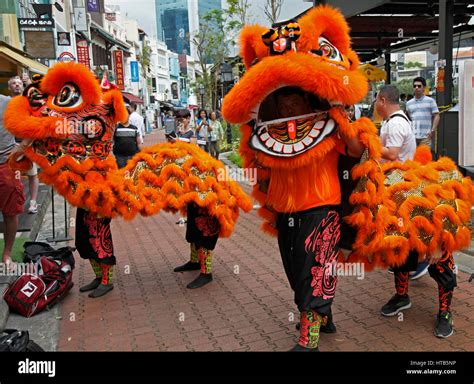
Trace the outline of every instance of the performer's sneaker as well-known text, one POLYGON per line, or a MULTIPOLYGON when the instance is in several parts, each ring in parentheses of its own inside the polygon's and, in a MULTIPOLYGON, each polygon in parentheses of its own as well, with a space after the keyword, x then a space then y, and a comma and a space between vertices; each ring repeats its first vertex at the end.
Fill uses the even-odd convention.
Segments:
POLYGON ((198 261, 198 263, 194 263, 189 261, 188 262, 182 265, 175 268, 174 267, 174 272, 181 272, 188 271, 199 270, 201 269, 201 265, 198 261))
POLYGON ((194 289, 199 288, 209 283, 213 280, 212 274, 205 274, 201 273, 194 281, 190 282, 187 286, 188 289, 194 289))
POLYGON ((381 314, 385 316, 394 316, 398 314, 402 310, 410 308, 412 305, 410 299, 408 295, 404 296, 400 296, 396 294, 388 301, 388 303, 383 306, 381 310, 381 314))
MULTIPOLYGON (((325 325, 321 325, 320 328, 320 332, 327 333, 336 333, 337 329, 335 325, 332 321, 330 321, 325 325)), ((295 327, 298 332, 301 328, 301 324, 299 323, 297 323, 295 327)))
POLYGON ((95 278, 93 281, 88 284, 84 286, 79 289, 80 292, 85 292, 90 291, 95 289, 99 286, 101 282, 101 278, 95 278))
POLYGON ((302 346, 298 344, 296 344, 293 348, 288 351, 291 352, 319 352, 319 348, 318 347, 314 348, 307 348, 302 346))
POLYGON ((415 280, 420 278, 426 274, 428 272, 429 264, 428 262, 423 262, 418 264, 416 271, 413 272, 409 274, 409 279, 411 280, 415 280))
POLYGON ((95 290, 88 295, 89 297, 93 298, 97 298, 103 296, 113 289, 113 284, 109 284, 103 285, 105 284, 100 284, 95 290))
POLYGON ((452 314, 447 311, 443 311, 438 314, 436 323, 435 328, 435 336, 438 337, 442 338, 446 338, 452 335, 454 331, 453 330, 453 325, 452 314))
POLYGON ((333 320, 329 321, 328 322, 326 325, 321 325, 320 328, 320 332, 327 333, 336 333, 337 329, 334 323, 334 322, 331 321, 333 320))

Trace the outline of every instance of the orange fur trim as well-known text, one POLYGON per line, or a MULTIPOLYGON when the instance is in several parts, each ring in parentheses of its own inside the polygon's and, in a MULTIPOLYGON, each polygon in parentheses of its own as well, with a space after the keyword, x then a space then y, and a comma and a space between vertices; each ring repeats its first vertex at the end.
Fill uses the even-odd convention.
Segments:
POLYGON ((422 146, 417 147, 414 157, 414 161, 418 162, 424 165, 425 165, 431 161, 432 161, 432 157, 431 150, 428 146, 424 145, 420 145, 422 146))
POLYGON ((261 35, 268 29, 264 27, 259 25, 252 25, 244 27, 240 35, 240 43, 241 51, 240 49, 241 56, 247 69, 250 67, 254 59, 258 58, 261 59, 269 54, 268 47, 263 43, 261 35))
POLYGON ((301 30, 301 35, 298 41, 298 48, 303 51, 308 51, 319 48, 318 41, 319 36, 323 36, 338 48, 342 53, 346 55, 350 48, 349 26, 340 11, 329 6, 319 6, 309 11, 306 15, 302 17, 299 23, 301 30))
POLYGON ((56 132, 57 123, 61 119, 54 117, 38 117, 32 116, 32 110, 28 101, 28 98, 23 96, 18 96, 11 99, 11 100, 7 105, 4 116, 4 124, 7 130, 12 133, 15 137, 22 138, 26 138, 39 139, 47 137, 63 137, 56 132))
MULTIPOLYGON (((71 63, 56 63, 47 73, 41 83, 41 90, 50 96, 50 98, 54 97, 66 83, 74 83, 80 88, 81 96, 86 104, 98 104, 100 101, 101 91, 100 86, 93 73, 84 65, 77 63, 69 62, 71 63)), ((63 108, 67 111, 72 111, 72 109, 63 108)), ((60 110, 55 105, 54 109, 60 110)))
POLYGON ((109 156, 104 162, 89 158, 80 164, 68 156, 61 157, 53 166, 47 164, 47 160, 29 149, 27 155, 41 166, 46 165, 41 177, 42 181, 55 187, 72 205, 84 207, 97 214, 107 217, 123 216, 126 220, 130 220, 138 213, 144 216, 156 214, 161 210, 172 212, 185 212, 187 203, 193 202, 208 209, 209 213, 217 218, 221 226, 220 237, 229 237, 239 215, 239 209, 249 212, 253 207, 251 199, 244 193, 238 184, 226 175, 224 165, 193 144, 179 142, 172 144, 158 144, 144 149, 130 160, 124 169, 118 170, 113 156, 109 156), (180 158, 180 165, 174 162, 180 158))
POLYGON ((113 106, 115 120, 116 122, 125 123, 128 121, 129 115, 124 102, 123 97, 121 93, 117 88, 114 88, 105 92, 103 96, 103 103, 113 106))
POLYGON ((442 158, 436 162, 428 162, 424 165, 420 164, 427 158, 422 156, 416 161, 408 161, 402 164, 398 163, 384 164, 380 167, 376 161, 368 161, 356 167, 352 174, 368 177, 365 188, 360 192, 354 192, 349 200, 358 206, 354 213, 344 219, 358 230, 350 261, 369 262, 371 268, 401 265, 406 261, 409 250, 414 249, 421 255, 433 252, 440 243, 449 252, 461 249, 469 244, 470 240, 467 224, 470 218, 470 209, 474 198, 472 194, 473 189, 472 182, 462 177, 451 159, 442 158), (384 186, 384 172, 394 170, 402 171, 405 180, 390 186, 384 186), (393 237, 386 231, 391 229, 401 234, 393 237), (439 172, 446 172, 449 178, 439 172), (393 252, 394 247, 398 247, 396 252, 393 252), (452 231, 456 227, 454 235, 452 231))

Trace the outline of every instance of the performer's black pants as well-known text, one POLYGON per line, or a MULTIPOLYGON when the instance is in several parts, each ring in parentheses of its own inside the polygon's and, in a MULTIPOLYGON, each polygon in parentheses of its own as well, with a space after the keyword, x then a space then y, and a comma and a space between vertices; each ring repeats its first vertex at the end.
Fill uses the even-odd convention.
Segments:
POLYGON ((295 294, 294 299, 300 312, 313 310, 323 316, 327 316, 330 312, 330 308, 334 297, 338 277, 332 273, 337 262, 340 234, 340 220, 337 206, 324 206, 294 213, 279 213, 277 219, 278 239, 279 247, 285 271, 291 287, 295 294))
POLYGON ((220 225, 217 218, 208 214, 207 208, 202 208, 194 203, 189 203, 187 206, 187 219, 186 238, 187 242, 195 244, 196 248, 205 248, 208 250, 214 250, 219 237, 220 225))
POLYGON ((111 220, 110 218, 103 218, 81 208, 77 208, 76 218, 75 245, 82 259, 93 259, 100 263, 108 265, 116 265, 116 259, 113 252, 113 246, 111 230, 110 226, 111 220))
MULTIPOLYGON (((453 290, 457 285, 456 275, 454 271, 454 262, 452 253, 443 250, 443 255, 437 264, 431 265, 429 266, 428 271, 430 275, 438 284, 446 290, 453 290)), ((393 268, 394 274, 405 273, 416 270, 418 262, 418 253, 415 251, 411 251, 404 265, 393 268)))

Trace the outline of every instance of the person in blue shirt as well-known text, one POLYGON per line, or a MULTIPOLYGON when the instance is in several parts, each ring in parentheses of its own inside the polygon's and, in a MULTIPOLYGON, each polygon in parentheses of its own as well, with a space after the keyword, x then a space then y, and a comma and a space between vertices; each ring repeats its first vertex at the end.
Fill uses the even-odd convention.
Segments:
POLYGON ((198 117, 196 121, 196 136, 198 140, 202 140, 206 141, 206 145, 201 145, 199 146, 207 152, 209 151, 209 120, 208 116, 207 111, 203 110, 200 110, 199 113, 198 117))

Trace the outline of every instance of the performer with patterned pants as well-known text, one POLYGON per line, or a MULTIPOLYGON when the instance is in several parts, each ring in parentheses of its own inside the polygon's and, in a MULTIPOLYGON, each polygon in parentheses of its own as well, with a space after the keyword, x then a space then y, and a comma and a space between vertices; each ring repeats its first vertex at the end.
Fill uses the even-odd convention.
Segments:
POLYGON ((92 291, 88 296, 94 298, 101 297, 113 289, 112 279, 114 266, 117 262, 113 252, 113 247, 112 236, 110 226, 111 218, 100 217, 92 213, 81 208, 77 208, 76 223, 75 244, 81 258, 88 259, 93 269, 96 276, 90 283, 80 288, 80 292, 92 291))
POLYGON ((294 299, 300 313, 300 322, 296 327, 300 331, 299 346, 316 349, 318 345, 319 332, 334 333, 336 329, 332 321, 331 305, 334 297, 338 277, 332 274, 332 268, 336 264, 339 250, 340 228, 340 219, 337 206, 323 206, 296 213, 280 213, 277 220, 278 236, 278 243, 285 271, 291 287, 295 294, 294 299))
MULTIPOLYGON (((438 290, 439 310, 435 327, 435 336, 442 338, 447 338, 453 334, 453 323, 451 309, 450 308, 454 290, 457 285, 455 270, 455 265, 452 252, 446 251, 441 252, 438 248, 430 259, 429 275, 438 283, 438 290)), ((402 266, 397 268, 393 268, 394 272, 396 294, 382 308, 381 313, 385 316, 395 316, 400 312, 412 306, 408 293, 409 271, 416 269, 418 258, 418 253, 414 251, 410 253, 406 263, 402 266)))
POLYGON ((201 270, 200 275, 193 281, 188 284, 186 288, 193 289, 199 288, 212 281, 212 261, 213 251, 216 245, 219 236, 220 226, 218 220, 213 216, 209 215, 206 208, 200 207, 194 203, 187 204, 187 218, 186 241, 190 243, 191 253, 190 261, 182 265, 175 268, 173 272, 181 272, 195 270, 201 270))

